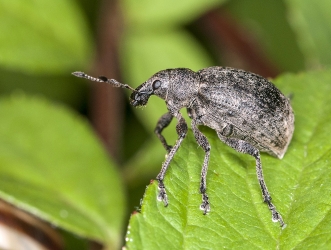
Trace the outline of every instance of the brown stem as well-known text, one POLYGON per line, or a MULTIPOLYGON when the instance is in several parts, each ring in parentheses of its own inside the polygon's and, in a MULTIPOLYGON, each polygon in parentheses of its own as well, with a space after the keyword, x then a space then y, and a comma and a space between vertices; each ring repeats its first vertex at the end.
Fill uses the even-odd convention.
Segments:
POLYGON ((195 22, 198 32, 207 37, 207 38, 214 50, 220 54, 222 58, 227 64, 227 66, 242 68, 259 74, 266 77, 274 77, 279 73, 277 68, 273 65, 263 52, 261 47, 252 34, 247 31, 238 23, 223 9, 215 9, 206 13, 195 22))
MULTIPOLYGON (((109 152, 115 160, 119 160, 120 139, 121 139, 124 106, 123 97, 123 90, 112 87, 106 84, 92 84, 92 93, 90 106, 91 118, 96 130, 109 152)), ((97 48, 96 61, 93 72, 97 75, 105 75, 120 81, 120 73, 118 49, 123 26, 121 13, 118 1, 114 0, 103 0, 100 9, 97 39, 97 48)))

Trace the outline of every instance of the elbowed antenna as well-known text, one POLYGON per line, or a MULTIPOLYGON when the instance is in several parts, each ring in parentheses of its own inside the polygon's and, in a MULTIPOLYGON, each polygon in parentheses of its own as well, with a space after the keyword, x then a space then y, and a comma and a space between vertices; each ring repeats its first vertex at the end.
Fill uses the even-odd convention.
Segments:
POLYGON ((82 78, 84 78, 93 81, 99 82, 103 82, 108 83, 113 86, 116 87, 126 88, 132 90, 132 91, 136 90, 134 89, 130 86, 126 84, 123 84, 119 82, 114 79, 110 79, 104 76, 95 77, 85 74, 84 72, 76 71, 71 74, 77 77, 82 78))

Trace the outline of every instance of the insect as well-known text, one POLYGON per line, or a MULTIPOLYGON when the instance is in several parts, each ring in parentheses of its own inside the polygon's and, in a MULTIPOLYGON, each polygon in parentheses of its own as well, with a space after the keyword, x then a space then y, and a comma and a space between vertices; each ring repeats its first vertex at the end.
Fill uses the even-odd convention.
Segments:
POLYGON ((96 78, 81 72, 73 72, 75 76, 98 82, 105 82, 115 87, 127 88, 131 90, 130 102, 134 107, 146 105, 150 96, 155 95, 165 100, 168 112, 159 119, 155 128, 155 132, 168 154, 157 177, 159 191, 158 200, 163 201, 165 206, 169 205, 164 181, 165 175, 170 163, 185 137, 188 130, 187 124, 179 111, 185 107, 191 120, 191 127, 197 142, 205 152, 201 173, 200 190, 202 197, 202 203, 200 207, 204 214, 210 212, 210 205, 207 193, 207 173, 211 147, 206 137, 200 131, 197 125, 205 125, 215 130, 220 140, 240 153, 248 154, 254 157, 256 161, 256 172, 262 193, 263 200, 267 205, 272 214, 272 220, 279 223, 283 229, 285 224, 280 214, 272 203, 271 198, 264 180, 260 156, 260 152, 266 152, 280 159, 284 156, 292 137, 294 129, 294 115, 289 100, 268 80, 256 74, 237 69, 216 66, 203 69, 196 72, 186 68, 167 69, 158 72, 141 85, 135 89, 127 85, 103 76, 96 78), (169 125, 174 116, 177 120, 176 131, 179 137, 173 146, 168 145, 166 140, 162 134, 163 129, 169 125))

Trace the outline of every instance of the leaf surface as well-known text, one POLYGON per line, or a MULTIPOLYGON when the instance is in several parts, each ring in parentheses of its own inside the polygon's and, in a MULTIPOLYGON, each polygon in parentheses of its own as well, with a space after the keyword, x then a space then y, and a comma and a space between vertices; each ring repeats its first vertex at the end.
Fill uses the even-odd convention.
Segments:
POLYGON ((311 1, 303 0, 284 0, 288 10, 288 18, 297 36, 297 41, 306 59, 306 64, 311 68, 318 68, 324 65, 331 65, 331 54, 328 52, 330 47, 331 33, 331 18, 329 14, 331 9, 331 2, 327 0, 311 1))
POLYGON ((184 0, 180 1, 172 0, 164 0, 154 1, 144 0, 140 1, 130 0, 124 0, 123 3, 124 11, 128 19, 128 24, 133 26, 137 29, 141 29, 151 28, 158 29, 163 28, 161 29, 172 27, 176 25, 182 25, 192 20, 203 13, 212 8, 220 5, 227 0, 207 0, 203 1, 197 0, 184 0))
POLYGON ((293 94, 291 100, 295 113, 295 130, 293 138, 285 157, 281 160, 262 153, 262 162, 266 184, 273 198, 273 202, 288 226, 282 231, 278 223, 271 222, 271 213, 263 202, 255 171, 255 161, 252 157, 238 153, 221 142, 212 130, 202 129, 209 139, 212 148, 207 180, 207 190, 211 204, 211 212, 204 217, 199 209, 201 198, 199 192, 200 171, 205 153, 197 145, 190 131, 169 168, 165 180, 170 205, 165 208, 162 202, 157 202, 157 182, 155 181, 147 187, 140 212, 132 215, 126 237, 128 249, 218 249, 222 248, 233 249, 291 249, 296 248, 315 249, 331 249, 330 233, 331 217, 331 170, 330 166, 331 158, 330 130, 331 118, 331 70, 326 70, 295 75, 284 75, 274 81, 285 95, 293 94))
POLYGON ((13 1, 0 1, 0 65, 8 69, 30 73, 44 74, 49 73, 58 73, 71 68, 84 68, 91 52, 91 43, 85 38, 88 37, 87 25, 84 21, 77 6, 74 1, 70 0, 45 1, 41 0, 28 1, 21 0, 13 1))
POLYGON ((114 166, 109 160, 106 153, 94 135, 86 121, 70 112, 63 107, 52 104, 45 100, 37 98, 30 98, 23 96, 14 96, 10 98, 4 98, 0 100, 0 114, 2 118, 0 124, 0 197, 5 200, 57 226, 79 235, 105 243, 108 247, 117 248, 120 241, 121 231, 125 210, 125 204, 123 190, 119 176, 114 166))

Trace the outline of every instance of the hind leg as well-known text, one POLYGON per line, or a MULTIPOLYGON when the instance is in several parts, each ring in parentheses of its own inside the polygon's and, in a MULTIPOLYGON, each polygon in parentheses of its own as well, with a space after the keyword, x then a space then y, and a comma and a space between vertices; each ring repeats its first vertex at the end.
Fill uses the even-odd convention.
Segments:
POLYGON ((210 150, 211 148, 209 143, 207 139, 198 129, 195 120, 192 120, 191 125, 195 138, 198 144, 202 147, 205 152, 205 156, 201 172, 200 191, 202 195, 202 203, 200 207, 200 209, 204 211, 204 215, 210 211, 210 206, 208 196, 206 192, 207 187, 206 180, 207 173, 209 160, 210 156, 210 150))
POLYGON ((217 132, 218 137, 225 143, 229 146, 236 150, 238 152, 248 154, 254 157, 256 161, 256 172, 257 176, 260 186, 261 189, 264 202, 267 203, 268 207, 272 214, 272 219, 274 222, 279 221, 281 227, 283 228, 286 226, 282 218, 282 217, 276 209, 276 208, 271 202, 272 199, 269 193, 263 177, 262 165, 261 163, 259 150, 254 147, 249 143, 240 139, 232 138, 225 137, 221 132, 217 132))

